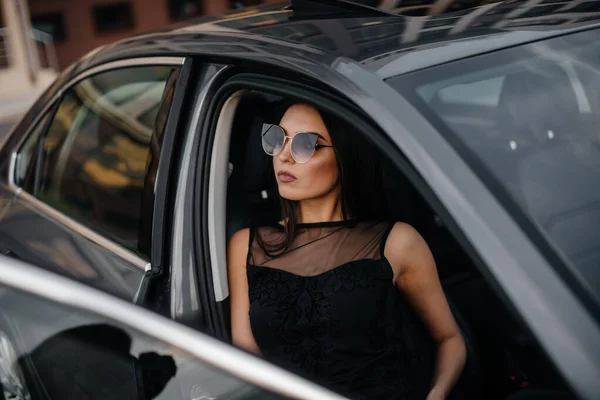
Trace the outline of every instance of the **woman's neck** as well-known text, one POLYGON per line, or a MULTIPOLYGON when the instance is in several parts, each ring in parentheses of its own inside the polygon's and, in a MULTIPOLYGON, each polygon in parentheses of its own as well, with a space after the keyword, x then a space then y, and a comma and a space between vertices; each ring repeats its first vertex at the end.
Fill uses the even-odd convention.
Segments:
POLYGON ((339 221, 344 219, 342 209, 339 190, 335 190, 322 197, 313 199, 299 201, 298 206, 298 223, 314 223, 339 221))

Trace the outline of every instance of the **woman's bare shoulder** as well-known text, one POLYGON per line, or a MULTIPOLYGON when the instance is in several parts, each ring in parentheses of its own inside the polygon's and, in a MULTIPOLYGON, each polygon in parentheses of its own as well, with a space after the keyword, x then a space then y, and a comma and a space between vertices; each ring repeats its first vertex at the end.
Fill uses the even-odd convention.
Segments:
POLYGON ((249 250, 249 245, 251 230, 250 228, 245 228, 240 230, 233 234, 229 240, 227 248, 228 258, 233 264, 241 264, 241 260, 245 260, 249 250))
POLYGON ((423 241, 422 236, 418 232, 412 225, 402 222, 395 222, 390 232, 388 238, 387 244, 391 244, 391 247, 397 248, 399 246, 407 246, 413 245, 417 242, 423 241))
POLYGON ((390 232, 385 246, 384 253, 386 257, 392 264, 406 268, 406 266, 412 264, 411 260, 416 257, 430 254, 429 247, 423 238, 414 227, 406 223, 400 222, 396 222, 390 232))
POLYGON ((243 228, 234 233, 229 240, 229 247, 234 246, 236 247, 242 245, 248 246, 250 237, 250 233, 251 229, 249 228, 243 228))

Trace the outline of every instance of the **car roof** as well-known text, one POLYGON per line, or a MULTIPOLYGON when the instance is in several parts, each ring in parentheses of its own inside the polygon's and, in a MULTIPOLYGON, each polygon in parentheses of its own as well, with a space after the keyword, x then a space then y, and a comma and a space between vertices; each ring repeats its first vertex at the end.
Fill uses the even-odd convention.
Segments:
MULTIPOLYGON (((401 74, 466 57, 600 25, 600 0, 573 0, 569 1, 547 0, 513 0, 491 3, 483 0, 481 6, 435 16, 416 17, 393 15, 354 16, 346 12, 342 18, 331 14, 303 16, 285 7, 287 3, 272 3, 202 18, 173 26, 168 29, 134 37, 102 49, 94 53, 97 60, 113 59, 134 53, 158 53, 162 55, 205 54, 214 46, 216 55, 222 53, 222 46, 239 44, 240 40, 247 44, 251 43, 254 51, 275 52, 283 51, 286 57, 301 59, 306 56, 323 63, 331 62, 331 55, 343 56, 361 64, 384 78, 401 74)), ((251 58, 257 56, 237 51, 235 56, 251 58)))

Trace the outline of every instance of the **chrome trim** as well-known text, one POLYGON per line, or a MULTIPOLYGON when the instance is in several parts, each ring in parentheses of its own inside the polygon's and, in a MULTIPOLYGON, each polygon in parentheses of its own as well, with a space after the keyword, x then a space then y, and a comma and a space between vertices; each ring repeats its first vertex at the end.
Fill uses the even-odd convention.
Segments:
POLYGON ((294 375, 267 362, 183 325, 177 323, 140 307, 69 279, 6 257, 0 256, 0 283, 67 306, 103 317, 136 330, 175 347, 220 370, 260 387, 287 397, 310 400, 341 400, 343 397, 320 387, 313 383, 294 375))
POLYGON ((15 178, 16 166, 18 156, 17 152, 12 152, 11 155, 9 167, 8 185, 9 189, 10 189, 16 192, 19 188, 17 186, 15 182, 15 178))
POLYGON ((209 249, 212 268, 212 275, 215 300, 219 302, 224 300, 229 296, 227 270, 226 240, 227 236, 226 227, 226 214, 228 175, 228 166, 231 131, 237 107, 245 90, 239 90, 227 99, 222 108, 218 118, 211 156, 209 178, 208 217, 208 231, 212 233, 209 237, 209 249))
POLYGON ((8 188, 33 208, 50 216, 58 222, 81 234, 96 244, 114 253, 120 257, 145 271, 148 262, 142 258, 118 244, 100 235, 76 221, 40 201, 19 187, 15 181, 16 166, 19 152, 32 131, 64 92, 83 79, 102 72, 128 67, 133 67, 149 65, 183 65, 186 57, 145 57, 121 60, 107 63, 82 72, 65 83, 51 98, 32 122, 15 148, 11 155, 8 173, 8 188))
POLYGON ((137 267, 142 270, 145 270, 148 261, 144 259, 122 246, 104 237, 51 207, 19 188, 16 196, 27 205, 36 211, 44 214, 57 222, 82 235, 92 242, 98 245, 137 267))

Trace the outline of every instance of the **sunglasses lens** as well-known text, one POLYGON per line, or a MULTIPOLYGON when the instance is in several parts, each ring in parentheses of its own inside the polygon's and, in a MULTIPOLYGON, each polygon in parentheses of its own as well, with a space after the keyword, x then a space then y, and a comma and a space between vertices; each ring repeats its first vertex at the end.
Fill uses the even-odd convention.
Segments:
POLYGON ((278 154, 282 149, 285 139, 285 134, 281 127, 276 126, 278 125, 267 124, 263 124, 262 133, 262 146, 264 151, 269 155, 274 156, 278 154))
POLYGON ((303 132, 298 132, 294 137, 291 146, 291 152, 292 156, 296 162, 301 163, 305 163, 310 160, 310 159, 314 153, 318 138, 319 137, 311 133, 303 132))

